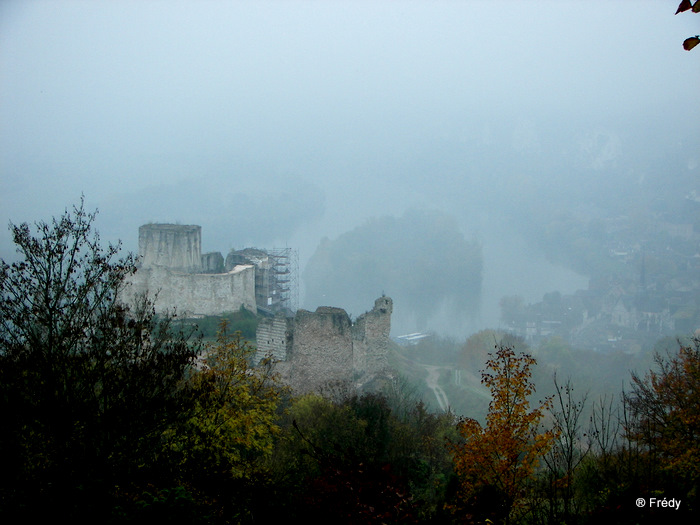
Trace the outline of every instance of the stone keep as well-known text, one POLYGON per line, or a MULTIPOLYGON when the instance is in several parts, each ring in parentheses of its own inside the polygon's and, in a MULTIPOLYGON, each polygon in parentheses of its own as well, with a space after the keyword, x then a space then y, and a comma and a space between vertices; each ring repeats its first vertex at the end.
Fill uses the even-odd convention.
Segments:
POLYGON ((195 273, 200 272, 202 267, 201 256, 201 227, 197 225, 153 224, 148 224, 139 227, 139 254, 141 265, 145 267, 160 266, 183 272, 195 273))
POLYGON ((156 309, 160 311, 175 309, 179 315, 217 315, 238 310, 242 307, 253 312, 257 309, 255 299, 255 269, 253 265, 238 265, 227 272, 223 271, 222 255, 205 254, 203 265, 201 250, 201 227, 196 225, 149 224, 139 227, 139 259, 137 272, 127 279, 127 286, 123 294, 126 302, 135 302, 137 295, 147 294, 154 300, 156 309))

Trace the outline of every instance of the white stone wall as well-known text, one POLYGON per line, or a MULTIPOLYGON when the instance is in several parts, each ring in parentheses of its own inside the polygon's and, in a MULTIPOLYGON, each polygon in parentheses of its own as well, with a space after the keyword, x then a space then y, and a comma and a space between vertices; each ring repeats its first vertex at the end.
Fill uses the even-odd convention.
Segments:
POLYGON ((260 319, 256 333, 257 348, 256 357, 256 363, 265 357, 271 355, 276 361, 285 361, 291 348, 292 336, 291 323, 292 319, 286 317, 284 313, 280 312, 275 317, 260 319))
POLYGON ((179 315, 195 314, 210 315, 217 315, 227 312, 237 311, 242 307, 253 312, 257 309, 255 301, 255 270, 253 265, 236 266, 229 273, 215 274, 192 274, 174 271, 161 266, 143 267, 128 279, 124 296, 126 302, 133 302, 133 297, 137 294, 147 293, 151 298, 155 298, 155 305, 157 312, 175 309, 179 315))

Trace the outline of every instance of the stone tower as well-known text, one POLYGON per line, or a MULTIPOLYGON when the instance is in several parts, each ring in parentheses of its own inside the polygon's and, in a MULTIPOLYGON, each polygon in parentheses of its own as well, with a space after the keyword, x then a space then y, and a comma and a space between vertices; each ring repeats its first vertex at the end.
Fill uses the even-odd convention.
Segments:
POLYGON ((353 353, 354 369, 358 375, 380 375, 386 372, 388 368, 388 355, 391 324, 391 316, 393 309, 393 303, 391 298, 383 296, 375 300, 373 309, 358 317, 352 328, 353 342, 353 353))
POLYGON ((196 225, 156 224, 148 224, 139 227, 139 253, 141 265, 145 267, 161 266, 178 272, 195 273, 201 271, 201 227, 196 225))

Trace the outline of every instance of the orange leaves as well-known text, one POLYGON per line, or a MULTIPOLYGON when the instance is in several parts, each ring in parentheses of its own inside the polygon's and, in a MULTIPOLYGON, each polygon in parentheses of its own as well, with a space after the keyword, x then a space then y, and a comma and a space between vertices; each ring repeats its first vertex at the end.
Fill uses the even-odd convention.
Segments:
POLYGON ((648 372, 643 378, 633 374, 632 392, 626 397, 626 403, 635 417, 634 424, 628 434, 630 440, 642 443, 661 458, 663 468, 677 475, 687 476, 695 481, 700 479, 700 406, 697 401, 700 394, 700 341, 695 340, 695 346, 682 346, 677 355, 665 357, 656 356, 657 370, 648 372))
POLYGON ((533 357, 525 353, 517 354, 510 347, 496 346, 496 351, 487 362, 487 370, 482 372, 482 382, 490 389, 492 397, 484 428, 476 420, 468 418, 461 420, 457 428, 464 442, 452 446, 455 468, 461 483, 461 495, 465 502, 484 487, 495 488, 502 496, 509 513, 521 505, 522 490, 535 471, 541 458, 549 450, 554 436, 551 431, 540 432, 540 423, 552 399, 548 399, 538 407, 531 410, 528 397, 536 390, 531 379, 531 368, 537 363, 533 357))

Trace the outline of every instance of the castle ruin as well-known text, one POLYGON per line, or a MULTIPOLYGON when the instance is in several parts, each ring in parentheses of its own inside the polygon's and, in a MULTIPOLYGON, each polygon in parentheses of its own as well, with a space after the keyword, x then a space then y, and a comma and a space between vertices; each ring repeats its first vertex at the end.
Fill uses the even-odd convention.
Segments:
POLYGON ((234 265, 226 269, 220 252, 201 254, 201 227, 196 225, 148 224, 139 227, 139 260, 136 273, 129 277, 124 295, 127 302, 133 302, 138 295, 149 294, 154 301, 157 311, 174 310, 185 316, 218 315, 227 312, 238 311, 240 307, 256 313, 256 266, 251 263, 234 265))
POLYGON ((257 361, 269 355, 277 361, 277 370, 295 393, 302 394, 311 392, 326 393, 333 391, 343 395, 358 389, 365 389, 374 382, 390 376, 388 357, 390 325, 393 304, 391 298, 383 296, 376 300, 373 309, 362 315, 353 323, 344 309, 332 307, 318 307, 315 312, 299 309, 293 318, 280 313, 271 318, 262 319, 259 323, 256 336, 257 342, 257 361))
POLYGON ((296 394, 313 393, 343 396, 359 390, 367 390, 391 375, 388 363, 389 338, 393 303, 389 297, 382 296, 376 300, 373 308, 352 322, 344 309, 325 306, 317 308, 315 312, 299 309, 293 316, 290 299, 294 283, 294 253, 288 248, 267 251, 251 248, 230 252, 225 260, 219 252, 201 254, 201 227, 196 225, 149 224, 139 227, 139 260, 136 272, 128 278, 123 298, 132 304, 140 294, 147 294, 154 300, 156 311, 176 310, 179 316, 219 315, 242 308, 267 315, 258 322, 256 360, 271 356, 275 361, 275 369, 296 394))
POLYGON ((189 273, 199 273, 202 267, 201 242, 201 227, 197 225, 153 224, 148 224, 139 227, 139 254, 141 266, 147 268, 158 266, 168 268, 174 271, 189 273))

